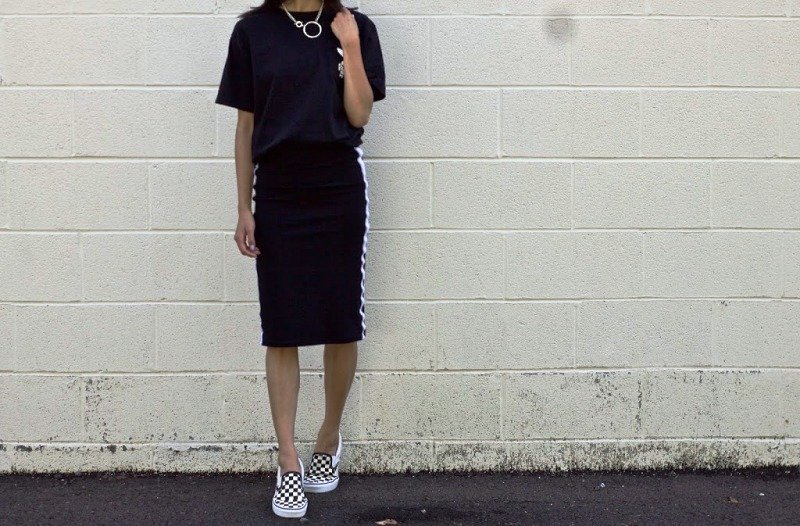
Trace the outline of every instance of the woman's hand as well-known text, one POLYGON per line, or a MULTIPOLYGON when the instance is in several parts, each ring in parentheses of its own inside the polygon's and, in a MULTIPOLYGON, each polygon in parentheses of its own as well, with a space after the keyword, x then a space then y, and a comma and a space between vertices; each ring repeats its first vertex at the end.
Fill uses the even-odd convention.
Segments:
POLYGON ((359 30, 353 14, 348 8, 344 7, 335 16, 331 24, 332 31, 338 39, 343 47, 351 45, 359 45, 359 30))
POLYGON ((239 218, 234 238, 239 249, 242 254, 249 257, 255 257, 261 254, 255 243, 255 220, 252 211, 240 211, 239 218))

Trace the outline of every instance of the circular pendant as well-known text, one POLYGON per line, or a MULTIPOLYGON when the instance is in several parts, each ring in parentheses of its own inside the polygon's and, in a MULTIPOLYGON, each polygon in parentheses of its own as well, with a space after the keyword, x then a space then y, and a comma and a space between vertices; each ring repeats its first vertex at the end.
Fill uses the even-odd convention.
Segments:
POLYGON ((305 35, 309 38, 316 38, 320 36, 322 32, 322 26, 318 22, 314 21, 308 21, 303 27, 303 31, 305 35), (312 24, 318 28, 315 35, 309 34, 308 29, 312 24))

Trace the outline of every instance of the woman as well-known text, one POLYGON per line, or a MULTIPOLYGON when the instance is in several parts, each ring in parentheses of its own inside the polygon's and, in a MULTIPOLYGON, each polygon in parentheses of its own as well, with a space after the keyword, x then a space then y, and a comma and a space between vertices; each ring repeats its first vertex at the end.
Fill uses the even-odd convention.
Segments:
POLYGON ((268 0, 240 16, 233 30, 216 103, 238 108, 235 148, 239 211, 235 240, 242 255, 255 258, 260 306, 261 344, 266 346, 266 369, 270 406, 279 449, 276 486, 272 500, 273 512, 282 517, 304 517, 308 502, 304 492, 324 492, 337 488, 342 447, 340 428, 342 413, 355 374, 358 341, 366 338, 365 281, 369 204, 361 138, 375 102, 385 98, 385 73, 376 25, 364 14, 343 7, 339 0, 268 0), (297 453, 293 438, 299 388, 298 346, 324 344, 325 417, 317 437, 308 473, 297 453), (251 213, 251 199, 255 201, 255 211, 251 213))

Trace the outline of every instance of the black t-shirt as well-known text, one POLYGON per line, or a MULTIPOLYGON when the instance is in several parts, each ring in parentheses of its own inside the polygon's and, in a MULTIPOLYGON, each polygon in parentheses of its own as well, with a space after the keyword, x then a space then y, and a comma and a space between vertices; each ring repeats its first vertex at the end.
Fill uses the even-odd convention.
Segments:
MULTIPOLYGON (((287 143, 341 143, 358 146, 362 143, 363 127, 353 127, 348 121, 343 103, 344 83, 340 43, 330 27, 336 12, 326 6, 318 21, 324 30, 318 38, 309 38, 292 21, 282 8, 270 8, 239 20, 234 27, 230 39, 228 53, 215 103, 255 113, 252 146, 254 163, 275 147, 287 143)), ((385 98, 385 72, 378 32, 373 21, 359 11, 351 10, 358 25, 363 63, 376 102, 385 98)), ((291 12, 296 19, 302 21, 315 20, 317 12, 291 12)), ((313 36, 318 29, 312 25, 306 31, 313 36)))

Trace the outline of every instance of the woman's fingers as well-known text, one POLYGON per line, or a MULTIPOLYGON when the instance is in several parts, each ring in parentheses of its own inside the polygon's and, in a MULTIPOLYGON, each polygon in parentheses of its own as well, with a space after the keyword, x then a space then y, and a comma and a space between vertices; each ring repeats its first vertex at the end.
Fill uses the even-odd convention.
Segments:
POLYGON ((247 247, 250 252, 255 256, 260 254, 260 251, 256 245, 255 240, 255 225, 249 225, 246 227, 247 237, 247 247))
POLYGON ((255 246, 253 233, 248 231, 244 226, 240 225, 234 238, 241 254, 250 257, 256 257, 259 253, 255 246))

